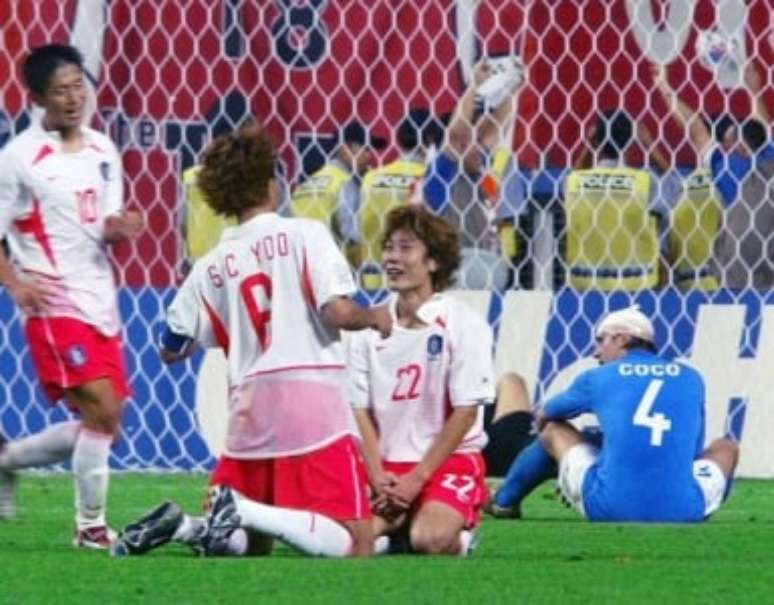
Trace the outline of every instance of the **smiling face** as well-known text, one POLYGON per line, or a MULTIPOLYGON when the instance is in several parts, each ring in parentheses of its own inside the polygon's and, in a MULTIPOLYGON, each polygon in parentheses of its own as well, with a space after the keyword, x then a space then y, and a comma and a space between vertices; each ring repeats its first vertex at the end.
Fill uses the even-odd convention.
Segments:
POLYGON ((437 270, 438 265, 434 259, 428 257, 428 251, 426 245, 411 231, 402 227, 394 231, 384 243, 383 252, 383 265, 387 279, 388 288, 400 294, 412 292, 429 297, 433 292, 432 273, 437 270))
POLYGON ((44 123, 47 128, 52 130, 67 131, 79 128, 82 122, 87 95, 83 72, 78 65, 67 63, 57 68, 52 74, 44 93, 40 95, 34 95, 34 100, 44 108, 45 112, 44 123))

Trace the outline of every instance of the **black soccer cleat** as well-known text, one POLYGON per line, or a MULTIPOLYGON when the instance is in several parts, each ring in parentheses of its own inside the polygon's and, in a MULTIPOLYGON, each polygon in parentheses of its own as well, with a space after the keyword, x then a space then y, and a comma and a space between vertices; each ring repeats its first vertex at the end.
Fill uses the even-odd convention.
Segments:
POLYGON ((206 529, 201 539, 202 556, 223 556, 229 554, 228 547, 230 535, 240 526, 241 519, 236 511, 236 504, 232 490, 225 486, 219 486, 212 489, 209 509, 206 521, 206 529))
POLYGON ((501 506, 496 503, 497 494, 494 494, 483 507, 483 511, 487 514, 498 519, 521 519, 522 515, 520 505, 517 504, 509 506, 501 506))
POLYGON ((126 526, 119 534, 111 550, 112 556, 141 555, 171 541, 176 531, 183 521, 184 515, 182 510, 175 502, 167 501, 157 507, 136 521, 126 526))

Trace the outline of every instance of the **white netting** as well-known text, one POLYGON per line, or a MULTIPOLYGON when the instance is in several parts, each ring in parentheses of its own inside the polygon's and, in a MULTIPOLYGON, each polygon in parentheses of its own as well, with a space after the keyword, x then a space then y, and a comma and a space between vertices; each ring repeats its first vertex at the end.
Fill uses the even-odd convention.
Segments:
MULTIPOLYGON (((770 115, 773 106, 774 20, 769 0, 558 1, 552 0, 324 0, 259 2, 248 0, 32 0, 0 3, 0 145, 29 124, 30 115, 20 76, 20 63, 29 48, 51 41, 72 43, 83 52, 94 89, 93 125, 109 133, 123 153, 128 203, 144 210, 149 228, 137 243, 116 254, 133 394, 113 463, 122 468, 202 468, 212 460, 196 415, 197 379, 210 424, 221 384, 209 369, 202 378, 202 356, 173 370, 162 368, 156 353, 156 334, 183 262, 178 209, 186 191, 182 178, 212 134, 229 130, 252 115, 265 124, 279 144, 281 164, 288 192, 306 182, 306 204, 321 208, 331 180, 308 178, 335 153, 338 133, 354 118, 390 142, 376 157, 381 165, 397 159, 396 130, 411 109, 426 107, 436 118, 459 111, 470 128, 455 129, 447 150, 463 155, 483 143, 490 151, 483 165, 454 182, 438 178, 438 161, 418 160, 434 167, 423 178, 403 165, 365 179, 372 192, 424 201, 465 229, 468 286, 504 287, 507 296, 487 291, 478 302, 499 330, 498 369, 521 372, 537 400, 566 379, 566 368, 589 352, 592 326, 604 310, 636 301, 653 314, 664 353, 688 356, 709 373, 710 430, 719 430, 733 397, 747 401, 745 444, 767 444, 764 405, 774 385, 765 371, 774 342, 771 304, 774 212, 770 115), (619 110, 627 114, 633 135, 617 167, 569 175, 571 168, 601 166, 586 139, 600 112, 612 123, 619 110), (709 139, 723 132, 748 142, 763 132, 763 143, 750 170, 746 154, 719 153, 707 173, 697 150, 700 125, 679 112, 686 108, 707 119, 709 139), (493 80, 482 82, 468 109, 457 108, 481 58, 492 57, 493 80), (652 65, 667 65, 663 88, 655 83, 652 65)), ((10 438, 33 432, 65 413, 59 407, 49 411, 36 384, 15 309, 5 293, 0 295, 0 430, 10 438)), ((350 219, 368 242, 384 214, 361 212, 350 219)), ((361 248, 364 286, 378 249, 361 248)), ((752 474, 774 474, 774 461, 763 455, 752 474)), ((738 404, 732 404, 736 424, 743 420, 738 404)), ((451 167, 465 163, 452 153, 451 167)), ((363 299, 379 296, 366 288, 363 299)))

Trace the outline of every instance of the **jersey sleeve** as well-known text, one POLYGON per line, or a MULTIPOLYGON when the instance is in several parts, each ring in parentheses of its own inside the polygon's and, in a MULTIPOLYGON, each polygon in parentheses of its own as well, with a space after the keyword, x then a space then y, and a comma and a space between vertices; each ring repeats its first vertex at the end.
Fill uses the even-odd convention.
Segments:
POLYGON ((493 348, 493 337, 491 329, 485 321, 477 315, 468 316, 463 320, 462 313, 458 311, 455 318, 456 332, 453 336, 452 343, 449 385, 451 404, 455 407, 493 403, 495 397, 494 371, 492 354, 493 348))
POLYGON ((210 347, 219 346, 213 328, 211 319, 207 311, 208 305, 201 285, 203 278, 202 268, 203 264, 197 263, 184 281, 167 310, 166 329, 176 336, 194 340, 204 347, 210 347))
POLYGON ((334 241, 332 236, 325 225, 317 221, 310 221, 306 222, 309 229, 305 247, 305 262, 307 273, 317 309, 321 310, 325 303, 335 297, 350 296, 356 292, 356 287, 349 264, 334 241))
POLYGON ((351 333, 347 346, 347 395, 350 405, 357 409, 366 409, 371 407, 369 352, 369 345, 368 330, 351 333))
POLYGON ((22 188, 17 169, 16 163, 7 149, 0 153, 0 239, 4 238, 8 232, 12 223, 20 212, 20 208, 22 200, 22 188))
POLYGON ((577 377, 569 388, 565 391, 551 398, 543 407, 543 412, 547 419, 558 420, 573 418, 583 413, 592 411, 591 400, 591 372, 585 372, 577 377))
POLYGON ((121 213, 124 202, 123 179, 123 169, 121 159, 116 147, 110 142, 109 154, 106 189, 105 200, 105 216, 115 215, 121 213))

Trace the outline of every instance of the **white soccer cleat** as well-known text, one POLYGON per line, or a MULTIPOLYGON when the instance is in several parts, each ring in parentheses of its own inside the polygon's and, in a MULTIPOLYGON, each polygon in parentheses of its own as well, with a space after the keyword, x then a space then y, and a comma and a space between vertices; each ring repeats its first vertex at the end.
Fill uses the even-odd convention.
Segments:
POLYGON ((97 550, 110 550, 113 543, 116 539, 117 535, 115 531, 105 525, 80 529, 76 529, 73 541, 73 546, 77 548, 81 548, 97 550))

